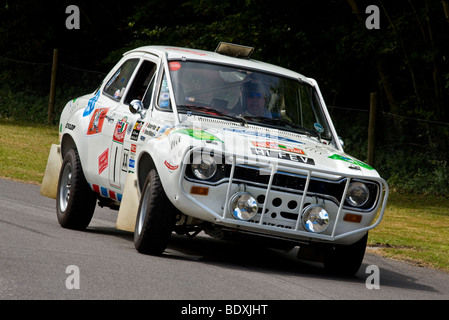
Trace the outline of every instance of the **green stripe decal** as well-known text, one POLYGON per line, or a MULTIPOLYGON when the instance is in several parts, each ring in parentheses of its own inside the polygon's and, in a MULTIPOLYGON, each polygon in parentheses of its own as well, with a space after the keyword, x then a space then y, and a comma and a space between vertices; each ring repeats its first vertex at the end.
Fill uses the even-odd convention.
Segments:
POLYGON ((364 168, 370 170, 374 170, 374 168, 373 168, 367 164, 362 162, 358 160, 353 159, 336 154, 333 155, 328 157, 331 159, 335 160, 339 160, 347 162, 364 168))

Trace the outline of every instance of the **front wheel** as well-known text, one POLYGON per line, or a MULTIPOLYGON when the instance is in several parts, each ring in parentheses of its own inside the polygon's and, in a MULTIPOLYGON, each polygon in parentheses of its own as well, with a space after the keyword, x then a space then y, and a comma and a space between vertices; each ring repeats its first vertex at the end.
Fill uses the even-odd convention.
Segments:
POLYGON ((163 189, 157 170, 153 168, 148 175, 144 185, 135 225, 134 240, 135 248, 141 253, 156 255, 161 255, 167 247, 169 241, 176 222, 176 210, 163 189))
POLYGON ((353 244, 349 245, 334 245, 327 247, 324 253, 324 266, 326 271, 333 274, 347 276, 353 276, 359 269, 362 263, 364 257, 368 236, 368 232, 361 239, 353 244))
POLYGON ((65 156, 61 168, 58 184, 56 203, 57 211, 57 217, 60 224, 64 228, 80 230, 86 229, 92 218, 96 204, 96 195, 90 188, 85 178, 77 151, 72 148, 65 156))

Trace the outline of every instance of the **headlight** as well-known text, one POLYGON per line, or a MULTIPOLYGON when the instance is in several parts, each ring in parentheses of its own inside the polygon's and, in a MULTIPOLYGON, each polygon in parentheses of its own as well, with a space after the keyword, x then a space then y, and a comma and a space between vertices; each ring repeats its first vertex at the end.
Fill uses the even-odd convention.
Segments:
POLYGON ((361 182, 352 182, 349 186, 346 198, 346 202, 350 205, 356 207, 361 207, 365 205, 368 201, 370 196, 370 192, 368 187, 367 186, 367 185, 361 182))
POLYGON ((217 170, 217 165, 213 157, 207 154, 202 153, 204 154, 199 154, 194 157, 192 162, 191 167, 192 172, 198 179, 205 180, 212 178, 215 174, 217 170))

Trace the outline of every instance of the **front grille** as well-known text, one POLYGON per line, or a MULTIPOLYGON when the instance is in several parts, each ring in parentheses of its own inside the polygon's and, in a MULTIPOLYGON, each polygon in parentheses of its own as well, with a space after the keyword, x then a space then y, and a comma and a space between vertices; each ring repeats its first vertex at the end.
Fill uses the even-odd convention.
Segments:
MULTIPOLYGON (((319 195, 324 195, 339 199, 342 197, 346 181, 346 179, 342 179, 338 181, 327 181, 320 179, 316 179, 312 178, 309 184, 308 193, 319 195)), ((299 175, 287 173, 288 172, 278 172, 274 174, 272 186, 273 189, 287 189, 291 192, 302 194, 308 177, 299 175)), ((268 185, 270 176, 267 172, 259 169, 247 166, 236 166, 235 168, 233 181, 238 182, 253 183, 261 185, 268 185)), ((231 172, 231 165, 226 165, 224 169, 226 177, 229 177, 231 172)))
MULTIPOLYGON (((311 177, 307 191, 307 195, 322 197, 332 201, 338 205, 343 195, 347 178, 342 178, 339 180, 328 180, 311 177)), ((270 171, 247 165, 236 165, 234 170, 233 183, 243 183, 252 185, 263 188, 268 186, 270 178, 270 171)), ((307 181, 307 177, 303 175, 280 171, 274 173, 271 189, 302 195, 307 181)), ((206 184, 216 185, 227 182, 231 174, 232 165, 227 164, 223 165, 219 165, 217 172, 210 180, 199 180, 194 177, 189 166, 185 177, 192 181, 197 181, 206 184)), ((372 197, 363 207, 357 209, 366 210, 371 209, 375 204, 379 190, 376 183, 366 183, 372 195, 377 195, 372 197)))

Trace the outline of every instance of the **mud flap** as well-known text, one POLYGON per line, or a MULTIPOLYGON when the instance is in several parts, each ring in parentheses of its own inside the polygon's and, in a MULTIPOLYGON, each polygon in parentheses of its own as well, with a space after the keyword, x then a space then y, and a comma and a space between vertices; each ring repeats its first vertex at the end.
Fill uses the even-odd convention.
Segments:
POLYGON ((134 232, 135 225, 139 203, 139 192, 137 186, 137 177, 135 173, 129 172, 126 178, 124 190, 116 223, 116 228, 122 230, 134 232))
POLYGON ((51 198, 56 199, 57 195, 57 191, 59 175, 62 162, 60 150, 60 145, 52 144, 47 162, 47 164, 40 190, 40 194, 47 197, 51 198))

